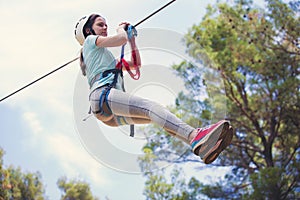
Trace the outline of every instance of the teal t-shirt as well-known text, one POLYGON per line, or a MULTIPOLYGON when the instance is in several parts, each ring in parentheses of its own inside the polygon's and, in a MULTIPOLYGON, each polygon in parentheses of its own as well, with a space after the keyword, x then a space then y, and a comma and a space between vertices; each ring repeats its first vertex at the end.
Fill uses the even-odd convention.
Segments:
MULTIPOLYGON (((112 53, 106 48, 104 47, 100 47, 96 46, 96 40, 98 36, 96 35, 89 35, 85 40, 84 44, 83 45, 83 54, 84 60, 86 67, 86 74, 91 91, 104 85, 110 83, 112 83, 114 78, 114 74, 110 73, 106 77, 102 77, 103 72, 110 69, 114 69, 116 65, 116 60, 112 53), (91 82, 94 77, 99 74, 101 78, 96 81, 91 86, 91 82)), ((121 89, 122 87, 122 79, 119 75, 116 87, 116 88, 121 89)))

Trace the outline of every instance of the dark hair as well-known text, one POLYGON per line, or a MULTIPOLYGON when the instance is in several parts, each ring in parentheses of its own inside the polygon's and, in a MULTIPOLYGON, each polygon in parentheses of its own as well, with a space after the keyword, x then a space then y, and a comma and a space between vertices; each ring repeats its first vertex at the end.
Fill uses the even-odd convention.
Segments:
MULTIPOLYGON (((88 35, 95 34, 94 30, 92 28, 93 25, 96 19, 96 18, 101 17, 103 17, 98 14, 94 14, 90 15, 86 23, 83 28, 83 32, 85 39, 88 35), (89 33, 88 31, 89 29, 89 33)), ((86 76, 86 64, 85 66, 82 50, 81 48, 80 57, 80 65, 82 72, 83 75, 86 76)))
POLYGON ((80 51, 80 66, 82 73, 83 76, 86 76, 86 66, 84 62, 82 48, 80 51))
POLYGON ((96 18, 101 17, 99 14, 94 14, 90 15, 86 23, 83 28, 83 32, 85 39, 88 35, 95 34, 94 30, 92 28, 93 25, 96 19, 96 18), (90 32, 86 31, 89 30, 90 30, 90 32))

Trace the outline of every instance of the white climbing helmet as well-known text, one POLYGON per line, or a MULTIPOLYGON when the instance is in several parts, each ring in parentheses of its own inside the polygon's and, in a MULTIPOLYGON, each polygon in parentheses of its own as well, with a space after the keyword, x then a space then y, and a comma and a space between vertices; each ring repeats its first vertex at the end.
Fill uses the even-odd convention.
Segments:
POLYGON ((75 27, 75 37, 77 41, 78 41, 80 45, 84 45, 83 44, 85 40, 85 37, 83 31, 84 26, 88 20, 89 18, 89 16, 85 16, 81 18, 77 23, 75 27))

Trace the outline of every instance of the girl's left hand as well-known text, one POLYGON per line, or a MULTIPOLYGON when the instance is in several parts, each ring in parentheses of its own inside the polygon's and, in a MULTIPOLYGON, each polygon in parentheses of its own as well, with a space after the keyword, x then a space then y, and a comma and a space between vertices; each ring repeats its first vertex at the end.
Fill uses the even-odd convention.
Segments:
POLYGON ((119 25, 119 27, 122 27, 125 31, 128 26, 129 25, 131 24, 127 22, 121 22, 119 25))

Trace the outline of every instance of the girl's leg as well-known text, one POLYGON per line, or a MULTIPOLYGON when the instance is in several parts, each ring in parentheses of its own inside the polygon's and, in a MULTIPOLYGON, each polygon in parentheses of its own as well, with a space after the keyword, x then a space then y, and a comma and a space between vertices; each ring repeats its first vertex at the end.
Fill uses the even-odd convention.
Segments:
POLYGON ((144 118, 140 117, 130 117, 118 116, 111 112, 110 108, 106 102, 103 103, 102 108, 102 110, 105 112, 103 113, 98 112, 101 110, 99 107, 100 105, 100 97, 105 88, 99 88, 92 92, 89 97, 91 108, 96 118, 108 125, 111 126, 117 126, 129 124, 147 124, 151 123, 151 121, 148 117, 144 118))
MULTIPOLYGON (((109 115, 96 115, 97 118, 109 126, 117 126, 127 124, 143 124, 152 122, 159 125, 169 133, 181 139, 185 142, 191 144, 194 153, 200 156, 206 164, 213 162, 224 149, 230 144, 233 134, 233 130, 228 121, 222 120, 217 123, 205 128, 194 129, 194 128, 183 122, 168 110, 156 103, 149 100, 134 96, 112 88, 107 99, 108 104, 104 103, 103 110, 107 113, 113 112, 109 115)), ((100 88, 91 93, 90 100, 92 111, 99 111, 99 100, 103 88, 100 88)))
POLYGON ((111 126, 115 127, 123 125, 138 124, 148 124, 152 122, 148 119, 136 118, 131 118, 119 116, 114 115, 113 118, 108 121, 101 121, 104 123, 109 126, 111 126), (129 123, 129 121, 133 121, 135 123, 129 123))
POLYGON ((107 100, 110 108, 112 112, 115 116, 123 116, 127 124, 133 124, 140 120, 147 122, 147 120, 156 124, 160 126, 173 135, 183 140, 189 144, 189 136, 195 129, 179 119, 173 114, 168 110, 162 106, 152 101, 135 96, 116 89, 112 88, 108 96, 107 100))
MULTIPOLYGON (((135 118, 119 116, 114 116, 111 120, 107 121, 101 121, 105 124, 109 126, 115 127, 123 125, 140 124, 147 124, 151 123, 151 120, 149 119, 139 118, 135 118)), ((169 130, 166 128, 164 129, 170 134, 173 136, 177 134, 172 131, 174 130, 169 130)))

